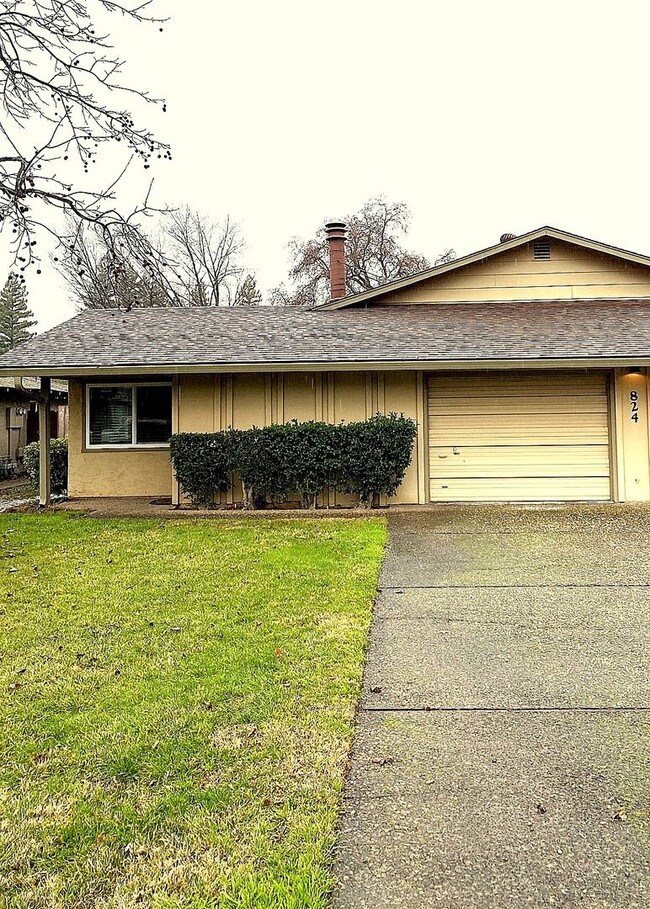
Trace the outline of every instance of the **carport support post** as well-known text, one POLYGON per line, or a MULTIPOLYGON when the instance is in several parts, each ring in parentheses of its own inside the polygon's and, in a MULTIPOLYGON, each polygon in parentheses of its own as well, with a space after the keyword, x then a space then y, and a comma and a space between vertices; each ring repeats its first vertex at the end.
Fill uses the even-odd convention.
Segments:
POLYGON ((50 404, 51 382, 50 378, 41 377, 41 390, 38 403, 39 421, 39 507, 47 507, 50 503, 50 404))

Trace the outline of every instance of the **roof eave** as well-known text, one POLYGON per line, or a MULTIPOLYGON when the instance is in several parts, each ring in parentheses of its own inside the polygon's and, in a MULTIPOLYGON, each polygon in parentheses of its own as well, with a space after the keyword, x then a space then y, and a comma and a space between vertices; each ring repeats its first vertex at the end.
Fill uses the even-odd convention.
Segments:
MULTIPOLYGON (((512 369, 529 368, 551 369, 572 368, 604 368, 623 367, 632 364, 636 366, 650 366, 650 356, 641 357, 632 355, 623 357, 602 356, 580 357, 482 358, 444 359, 384 360, 277 362, 262 362, 203 364, 171 364, 99 366, 25 367, 13 369, 11 375, 94 379, 113 376, 168 375, 207 373, 295 372, 315 371, 402 370, 424 370, 512 369)), ((0 376, 11 374, 6 370, 0 369, 0 376)))

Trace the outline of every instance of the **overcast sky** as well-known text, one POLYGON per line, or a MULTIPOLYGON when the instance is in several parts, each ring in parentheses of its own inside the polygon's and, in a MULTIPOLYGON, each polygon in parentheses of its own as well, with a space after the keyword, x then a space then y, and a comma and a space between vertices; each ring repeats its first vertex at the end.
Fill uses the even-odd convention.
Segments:
MULTIPOLYGON (((650 32, 650 4, 625 0, 547 0, 541 3, 504 0, 456 0, 452 3, 368 0, 310 3, 287 0, 224 3, 204 0, 155 0, 172 17, 162 33, 143 27, 135 34, 114 30, 118 47, 128 60, 127 81, 168 99, 168 112, 161 117, 147 110, 143 115, 173 147, 174 159, 155 168, 156 201, 191 204, 218 220, 227 213, 240 222, 248 246, 246 263, 255 270, 264 291, 287 276, 287 242, 293 235, 308 236, 327 218, 343 216, 376 195, 407 202, 414 214, 408 245, 432 259, 450 245, 459 255, 496 242, 503 231, 519 233, 547 224, 650 254, 650 224, 647 39, 650 32)), ((59 281, 46 264, 42 276, 28 275, 31 302, 42 330, 74 314, 59 281)))

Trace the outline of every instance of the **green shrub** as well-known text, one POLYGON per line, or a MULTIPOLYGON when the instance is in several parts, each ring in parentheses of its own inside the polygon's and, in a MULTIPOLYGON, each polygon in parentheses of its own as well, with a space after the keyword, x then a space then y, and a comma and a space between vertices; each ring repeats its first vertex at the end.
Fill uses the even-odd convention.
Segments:
MULTIPOLYGON (((50 478, 51 494, 60 495, 67 493, 68 481, 68 438, 60 438, 50 440, 50 478)), ((33 489, 38 493, 39 489, 40 449, 40 442, 34 442, 25 446, 23 463, 33 489)))
POLYGON ((215 493, 228 490, 232 484, 232 475, 235 465, 235 452, 232 433, 180 433, 173 436, 170 441, 170 457, 178 482, 195 507, 208 508, 213 506, 215 493))
POLYGON ((231 488, 233 471, 240 473, 245 508, 264 508, 269 501, 285 501, 291 492, 300 493, 302 506, 316 508, 319 496, 327 485, 337 485, 359 496, 360 505, 369 506, 381 494, 392 495, 400 485, 410 461, 416 430, 416 423, 407 417, 391 414, 356 423, 336 425, 313 421, 301 423, 293 421, 288 424, 213 433, 185 433, 174 435, 171 440, 170 455, 178 482, 196 507, 212 507, 215 493, 231 488))
POLYGON ((273 424, 263 428, 254 427, 248 430, 233 430, 236 466, 242 482, 244 508, 264 508, 269 501, 285 501, 292 487, 290 472, 291 457, 290 438, 287 426, 273 424))
POLYGON ((285 426, 288 436, 290 458, 289 469, 291 488, 300 494, 302 506, 306 508, 317 508, 318 498, 326 486, 335 483, 341 460, 341 426, 312 421, 300 423, 295 420, 285 426))
POLYGON ((417 433, 417 427, 415 421, 402 415, 392 413, 387 416, 378 414, 367 420, 348 424, 342 427, 341 487, 346 491, 358 495, 360 505, 367 508, 374 504, 380 494, 393 495, 401 483, 411 460, 413 444, 417 433))

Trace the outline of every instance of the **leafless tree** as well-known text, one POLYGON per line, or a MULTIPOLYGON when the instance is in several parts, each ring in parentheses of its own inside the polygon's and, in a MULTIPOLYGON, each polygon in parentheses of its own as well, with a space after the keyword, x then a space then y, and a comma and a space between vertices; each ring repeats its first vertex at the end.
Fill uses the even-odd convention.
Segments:
POLYGON ((92 226, 77 227, 69 218, 69 233, 64 243, 65 255, 53 255, 54 265, 67 281, 78 308, 130 308, 134 306, 197 306, 244 305, 256 301, 248 298, 258 293, 252 274, 242 281, 243 270, 239 262, 243 246, 238 225, 227 216, 222 222, 213 222, 203 215, 187 207, 170 213, 163 219, 157 240, 142 239, 154 252, 154 259, 144 262, 130 256, 130 247, 107 246, 103 233, 92 226))
POLYGON ((449 248, 440 253, 434 262, 434 266, 438 266, 440 265, 447 264, 452 261, 456 258, 456 253, 453 248, 449 248))
MULTIPOLYGON (((66 280, 73 299, 79 310, 84 309, 131 308, 135 306, 156 306, 175 305, 175 299, 165 282, 165 273, 168 265, 163 254, 155 250, 156 268, 146 269, 137 258, 131 259, 129 252, 118 244, 116 248, 110 247, 105 242, 104 233, 85 223, 76 224, 68 217, 63 253, 52 254, 53 265, 66 280)), ((142 242, 154 249, 149 240, 143 238, 142 242)))
MULTIPOLYGON (((348 237, 346 245, 347 293, 361 292, 418 272, 430 266, 428 260, 423 256, 405 249, 401 241, 408 231, 411 215, 405 202, 390 203, 381 197, 367 201, 359 212, 345 218, 348 228, 348 237)), ((289 289, 282 285, 271 290, 270 302, 283 305, 313 305, 324 302, 329 298, 329 256, 324 229, 320 229, 315 237, 306 241, 295 239, 290 242, 290 249, 293 262, 289 275, 293 287, 289 289)))
POLYGON ((126 99, 165 106, 164 101, 120 82, 123 62, 114 49, 109 35, 101 33, 95 23, 111 14, 162 30, 163 22, 149 12, 153 0, 0 0, 0 98, 4 114, 0 120, 0 230, 8 232, 16 266, 21 269, 40 258, 35 249, 37 235, 45 229, 58 238, 56 211, 70 214, 77 222, 95 225, 108 248, 130 246, 130 255, 146 263, 156 257, 137 226, 138 216, 149 209, 149 191, 143 192, 143 204, 126 216, 117 209, 116 188, 131 162, 139 162, 148 171, 154 159, 170 159, 170 147, 137 123, 127 108, 126 99), (118 153, 119 167, 109 184, 100 188, 94 178, 86 177, 107 145, 118 153))
MULTIPOLYGON (((281 284, 271 289, 269 293, 269 304, 279 306, 314 306, 324 302, 329 297, 327 290, 329 283, 323 284, 311 281, 304 284, 288 288, 285 284, 281 284)), ((329 267, 325 280, 329 282, 329 267)))
POLYGON ((243 248, 239 227, 228 216, 221 223, 213 223, 205 216, 187 207, 171 212, 163 230, 163 240, 167 257, 173 263, 175 295, 186 300, 192 300, 191 305, 204 306, 234 305, 242 272, 240 258, 243 248))

